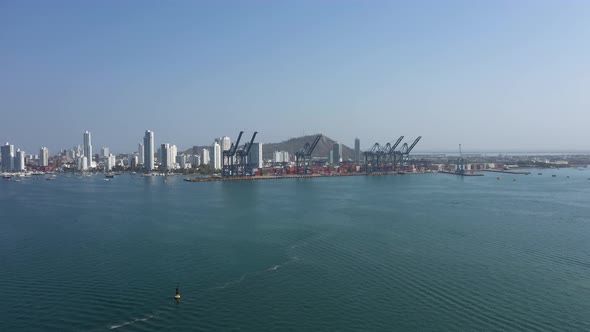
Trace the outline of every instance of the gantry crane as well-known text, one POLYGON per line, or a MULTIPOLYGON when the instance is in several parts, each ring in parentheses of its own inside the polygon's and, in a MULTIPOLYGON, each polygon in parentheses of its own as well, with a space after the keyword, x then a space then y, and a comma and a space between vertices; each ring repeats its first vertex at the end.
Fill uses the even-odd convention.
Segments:
POLYGON ((306 143, 300 150, 295 153, 297 174, 308 174, 309 170, 309 167, 311 163, 311 156, 318 143, 323 136, 320 134, 315 137, 315 138, 312 144, 306 143), (301 168, 303 165, 303 171, 301 168))

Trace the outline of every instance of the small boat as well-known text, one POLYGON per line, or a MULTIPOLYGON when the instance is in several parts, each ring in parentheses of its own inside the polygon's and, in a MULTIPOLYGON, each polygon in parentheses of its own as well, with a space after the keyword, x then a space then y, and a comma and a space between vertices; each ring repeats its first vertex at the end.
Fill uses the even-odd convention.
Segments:
POLYGON ((179 288, 177 285, 175 294, 174 299, 178 301, 178 299, 179 301, 181 297, 179 293, 179 288))
POLYGON ((513 179, 513 181, 516 181, 516 179, 513 179))
POLYGON ((538 175, 542 175, 542 173, 538 173, 538 175))
POLYGON ((500 180, 500 177, 497 177, 497 180, 500 180))
POLYGON ((51 180, 55 180, 55 178, 53 177, 49 177, 51 178, 46 178, 46 180, 50 181, 51 180))
POLYGON ((556 177, 558 175, 553 174, 552 177, 556 177))
POLYGON ((114 175, 116 174, 112 173, 105 173, 105 177, 108 178, 114 178, 114 175))

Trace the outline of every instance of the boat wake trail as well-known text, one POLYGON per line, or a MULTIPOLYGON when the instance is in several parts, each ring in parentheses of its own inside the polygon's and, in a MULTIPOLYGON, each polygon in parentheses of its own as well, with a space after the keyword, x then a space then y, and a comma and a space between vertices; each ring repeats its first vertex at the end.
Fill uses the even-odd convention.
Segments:
MULTIPOLYGON (((288 264, 303 260, 292 253, 295 249, 307 246, 309 242, 303 242, 303 243, 292 245, 287 248, 287 255, 289 258, 283 262, 261 270, 245 273, 236 279, 228 281, 221 285, 203 289, 192 295, 196 296, 197 295, 202 296, 209 292, 219 291, 239 285, 245 280, 262 274, 276 271, 288 264)), ((163 309, 159 311, 155 310, 149 315, 144 316, 146 317, 132 319, 128 321, 116 324, 110 325, 109 329, 116 329, 133 324, 147 321, 154 318, 162 313, 168 312, 171 308, 163 309)), ((190 304, 191 302, 184 299, 182 301, 183 304, 190 304)))
POLYGON ((116 329, 124 326, 133 324, 137 322, 144 322, 150 319, 154 318, 154 316, 152 315, 148 315, 147 317, 134 319, 129 321, 124 322, 119 324, 113 325, 110 326, 110 329, 116 329))

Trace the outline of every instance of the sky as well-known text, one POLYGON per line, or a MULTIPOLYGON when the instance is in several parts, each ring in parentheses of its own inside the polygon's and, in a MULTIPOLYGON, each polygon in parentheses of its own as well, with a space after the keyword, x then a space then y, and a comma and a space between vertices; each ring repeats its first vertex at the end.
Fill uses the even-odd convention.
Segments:
POLYGON ((590 151, 590 1, 345 1, 151 1, 147 0, 59 1, 0 0, 0 140, 36 154, 42 145, 54 151, 82 144, 84 130, 92 131, 95 152, 105 145, 117 153, 135 151, 146 129, 154 130, 156 143, 173 143, 181 149, 208 144, 224 134, 234 139, 242 129, 248 137, 255 130, 261 143, 277 142, 306 134, 322 133, 351 147, 359 136, 362 148, 394 141, 403 134, 408 142, 420 134, 422 138, 414 152, 455 151, 460 142, 464 151, 590 151))

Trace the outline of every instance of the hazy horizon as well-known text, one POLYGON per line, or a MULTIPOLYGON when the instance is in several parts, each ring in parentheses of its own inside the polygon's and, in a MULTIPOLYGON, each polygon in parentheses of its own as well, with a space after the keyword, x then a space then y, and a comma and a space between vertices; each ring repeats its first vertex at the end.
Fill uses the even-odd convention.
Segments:
POLYGON ((256 2, 205 2, 105 1, 101 3, 18 1, 0 3, 0 110, 0 144, 7 142, 35 155, 41 146, 48 146, 51 152, 81 144, 84 130, 92 131, 95 152, 104 146, 117 153, 134 152, 146 129, 154 130, 156 143, 173 143, 183 150, 193 145, 209 145, 215 137, 226 135, 234 140, 239 131, 259 132, 257 142, 278 142, 305 134, 322 133, 352 148, 355 136, 361 138, 361 148, 393 141, 403 134, 410 143, 417 136, 423 137, 413 152, 453 152, 461 142, 466 152, 502 151, 507 152, 589 152, 590 133, 586 128, 590 118, 590 44, 590 2, 572 1, 513 2, 423 1, 411 3, 346 1, 256 2))

